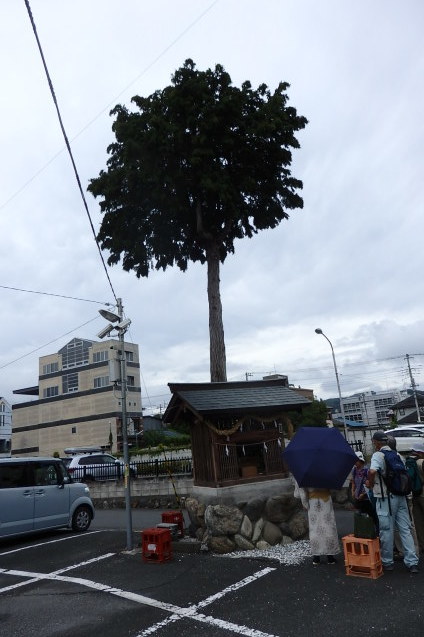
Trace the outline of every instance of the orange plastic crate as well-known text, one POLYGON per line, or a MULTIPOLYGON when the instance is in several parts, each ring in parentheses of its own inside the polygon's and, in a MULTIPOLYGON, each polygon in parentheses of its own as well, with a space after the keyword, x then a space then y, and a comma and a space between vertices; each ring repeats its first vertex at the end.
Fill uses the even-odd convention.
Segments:
POLYGON ((144 561, 160 563, 171 560, 173 555, 172 550, 171 533, 169 529, 159 528, 150 528, 142 531, 142 556, 144 561))
POLYGON ((342 538, 344 551, 346 574, 349 575, 374 579, 380 577, 383 573, 380 550, 380 543, 378 538, 374 539, 357 538, 353 535, 349 535, 342 538))
POLYGON ((183 538, 184 534, 184 522, 183 515, 181 511, 168 511, 166 512, 162 512, 161 516, 162 518, 162 523, 173 523, 178 525, 178 536, 183 538))
POLYGON ((346 575, 367 578, 372 579, 376 579, 383 575, 383 570, 382 565, 378 566, 374 568, 370 568, 365 566, 360 567, 358 566, 354 566, 350 565, 345 567, 346 571, 346 575))

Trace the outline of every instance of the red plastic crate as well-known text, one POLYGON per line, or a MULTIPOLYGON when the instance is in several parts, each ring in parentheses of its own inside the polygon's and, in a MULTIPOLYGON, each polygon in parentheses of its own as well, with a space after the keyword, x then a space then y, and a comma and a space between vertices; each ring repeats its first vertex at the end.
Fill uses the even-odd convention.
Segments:
POLYGON ((162 512, 161 516, 163 523, 173 523, 178 525, 178 536, 183 538, 184 534, 184 522, 183 515, 181 511, 169 511, 165 512, 162 512))
POLYGON ((150 528, 144 530, 142 533, 142 556, 144 561, 161 563, 172 559, 173 555, 172 550, 171 533, 169 529, 159 528, 150 528))
POLYGON ((357 538, 352 534, 342 538, 344 551, 346 574, 349 575, 374 579, 380 577, 383 573, 380 551, 380 543, 378 538, 374 539, 357 538))

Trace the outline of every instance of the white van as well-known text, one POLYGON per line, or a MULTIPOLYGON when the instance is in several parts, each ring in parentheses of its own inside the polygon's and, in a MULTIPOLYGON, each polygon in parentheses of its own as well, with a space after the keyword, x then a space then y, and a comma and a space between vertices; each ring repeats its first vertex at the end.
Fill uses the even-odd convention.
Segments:
POLYGON ((87 531, 94 516, 94 507, 90 497, 89 490, 85 484, 73 482, 61 460, 56 458, 0 458, 0 538, 22 535, 33 532, 64 527, 68 527, 76 531, 87 531))

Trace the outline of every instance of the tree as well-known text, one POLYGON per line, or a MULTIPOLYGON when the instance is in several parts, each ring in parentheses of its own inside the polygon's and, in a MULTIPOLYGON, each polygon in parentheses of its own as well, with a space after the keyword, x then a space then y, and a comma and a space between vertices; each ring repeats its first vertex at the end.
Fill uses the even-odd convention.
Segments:
POLYGON ((326 402, 322 400, 318 400, 314 399, 311 404, 303 408, 301 413, 295 412, 287 412, 296 430, 300 426, 306 426, 311 427, 315 426, 320 427, 327 427, 328 409, 326 402))
POLYGON ((119 104, 110 112, 115 118, 112 128, 117 140, 108 147, 107 169, 91 180, 88 189, 96 197, 101 196, 100 208, 104 214, 98 237, 101 248, 110 251, 108 264, 117 264, 121 259, 124 271, 134 270, 137 277, 148 276, 150 270, 176 265, 185 272, 189 261, 207 263, 207 289, 209 305, 210 355, 211 382, 226 381, 226 360, 220 289, 220 265, 229 253, 234 253, 234 240, 252 236, 260 230, 274 228, 289 215, 287 210, 304 207, 298 192, 303 183, 291 176, 292 148, 300 148, 294 133, 305 127, 307 120, 286 104, 288 83, 281 83, 272 94, 264 83, 254 90, 247 80, 240 89, 232 85, 231 78, 221 65, 203 72, 198 70, 191 59, 173 74, 171 85, 146 97, 137 96, 132 99, 138 110, 133 112, 119 104))

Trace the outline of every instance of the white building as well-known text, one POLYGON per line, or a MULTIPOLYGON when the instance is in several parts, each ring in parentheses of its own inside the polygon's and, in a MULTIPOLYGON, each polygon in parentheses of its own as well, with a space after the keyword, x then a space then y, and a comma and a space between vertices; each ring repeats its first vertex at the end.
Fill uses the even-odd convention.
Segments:
MULTIPOLYGON (((407 394, 407 390, 389 390, 377 392, 372 391, 358 394, 342 399, 346 420, 350 421, 361 422, 366 426, 376 428, 380 427, 384 428, 390 426, 392 414, 390 413, 394 405, 403 399, 407 394)), ((341 420, 341 413, 337 412, 333 414, 333 420, 341 420)))
POLYGON ((10 405, 4 397, 0 397, 0 457, 7 457, 11 455, 11 448, 12 426, 12 409, 10 405))

